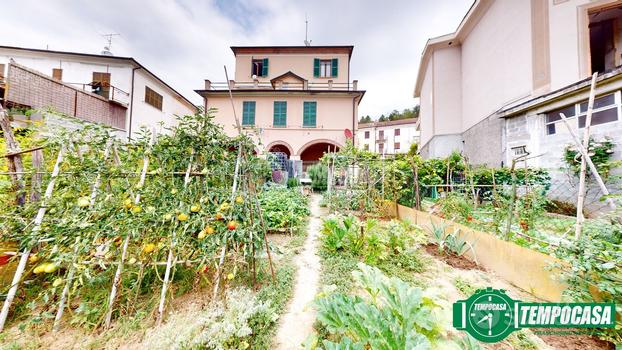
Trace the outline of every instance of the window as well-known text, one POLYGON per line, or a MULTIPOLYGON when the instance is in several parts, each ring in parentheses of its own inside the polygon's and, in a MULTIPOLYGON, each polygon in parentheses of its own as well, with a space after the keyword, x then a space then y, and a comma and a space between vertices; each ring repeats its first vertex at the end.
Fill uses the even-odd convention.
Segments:
POLYGON ((243 106, 242 125, 245 126, 253 126, 255 123, 255 114, 256 102, 254 101, 243 101, 243 106))
POLYGON ((378 133, 378 138, 381 140, 385 139, 384 138, 384 130, 380 130, 378 133))
POLYGON ((0 79, 4 78, 5 74, 4 72, 5 70, 5 64, 0 64, 0 79))
MULTIPOLYGON (((561 120, 560 113, 563 113, 569 119, 578 116, 577 121, 579 129, 585 127, 588 101, 584 101, 577 104, 564 107, 547 113, 545 121, 547 135, 555 134, 557 131, 556 126, 561 120)), ((598 125, 616 121, 619 119, 618 114, 619 102, 616 102, 617 97, 617 93, 597 97, 594 101, 593 111, 591 125, 598 125)))
POLYGON ((147 86, 145 86, 145 102, 150 105, 162 111, 163 96, 151 89, 147 86))
POLYGON ((575 105, 564 107, 548 113, 546 115, 546 131, 547 135, 556 134, 556 123, 561 120, 560 113, 564 113, 567 118, 571 118, 575 116, 575 105))
POLYGON ((398 127, 396 130, 395 128, 394 135, 396 136, 400 136, 400 130, 398 127))
POLYGON ((593 10, 588 13, 589 21, 588 30, 589 28, 589 41, 590 59, 592 72, 603 72, 611 70, 622 64, 622 39, 619 35, 620 24, 622 24, 622 8, 619 4, 613 7, 603 9, 602 7, 593 10))
POLYGON ((111 74, 104 72, 93 72, 92 77, 93 77, 91 85, 92 87, 92 92, 97 94, 108 99, 110 94, 110 90, 111 74))
POLYGON ((378 148, 379 146, 379 153, 381 153, 382 154, 384 150, 384 145, 383 143, 379 143, 378 148))
POLYGON ((394 148, 395 150, 399 150, 400 148, 400 142, 395 142, 394 144, 394 148))
POLYGON ((61 81, 62 79, 62 73, 63 73, 62 69, 58 68, 54 68, 52 71, 52 73, 53 79, 61 81))
POLYGON ((267 77, 268 75, 268 58, 265 58, 261 59, 252 59, 252 63, 251 76, 263 77, 267 77))
POLYGON ((528 153, 526 150, 526 146, 524 145, 521 146, 513 147, 511 149, 514 155, 517 156, 523 155, 528 153))
POLYGON ((287 115, 287 102, 285 101, 274 101, 273 125, 273 126, 278 127, 286 127, 287 123, 286 117, 287 115))
POLYGON ((365 131, 364 136, 365 139, 369 139, 370 135, 370 132, 369 131, 365 131))
MULTIPOLYGON (((618 107, 615 102, 615 94, 610 94, 595 99, 594 102, 593 111, 590 125, 597 125, 617 121, 618 119, 618 107)), ((578 124, 580 128, 585 127, 588 102, 584 102, 579 105, 580 112, 578 120, 578 124)))
POLYGON ((314 70, 314 77, 318 78, 319 77, 325 78, 332 77, 338 77, 338 59, 335 58, 331 59, 323 59, 315 58, 314 61, 313 72, 314 70))
POLYGON ((317 102, 307 102, 309 101, 303 103, 303 127, 316 127, 316 118, 317 106, 317 102))

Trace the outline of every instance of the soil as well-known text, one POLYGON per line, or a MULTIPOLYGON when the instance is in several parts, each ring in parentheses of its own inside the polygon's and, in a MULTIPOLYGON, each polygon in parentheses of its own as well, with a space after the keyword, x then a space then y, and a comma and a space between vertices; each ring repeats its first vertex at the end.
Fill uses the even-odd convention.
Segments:
MULTIPOLYGON (((601 349, 614 350, 615 348, 615 344, 586 335, 536 335, 540 338, 548 345, 559 350, 590 350, 601 349)), ((554 331, 557 329, 546 329, 545 331, 554 331)), ((532 330, 536 331, 538 330, 534 329, 532 330)))
POLYGON ((439 253, 437 244, 428 244, 423 247, 427 253, 447 263, 450 267, 466 270, 478 270, 485 271, 484 268, 478 265, 474 262, 470 260, 463 256, 459 256, 449 252, 439 253))
POLYGON ((273 348, 279 350, 288 350, 301 348, 301 344, 306 340, 309 335, 314 333, 313 325, 316 319, 315 311, 310 305, 318 291, 321 265, 320 259, 317 253, 319 232, 321 227, 321 217, 325 215, 325 210, 319 207, 320 195, 312 195, 310 204, 311 212, 308 228, 308 234, 301 252, 296 258, 297 274, 294 289, 294 293, 285 313, 281 316, 273 348))

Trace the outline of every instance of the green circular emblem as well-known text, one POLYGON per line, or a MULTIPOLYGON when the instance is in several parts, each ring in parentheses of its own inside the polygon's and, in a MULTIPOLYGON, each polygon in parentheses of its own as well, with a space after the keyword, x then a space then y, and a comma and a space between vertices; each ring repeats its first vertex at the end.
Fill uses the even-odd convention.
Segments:
POLYGON ((465 314, 465 330, 476 339, 488 343, 496 342, 502 340, 515 330, 514 325, 514 301, 510 298, 502 291, 489 288, 477 292, 467 300, 464 310, 465 314))

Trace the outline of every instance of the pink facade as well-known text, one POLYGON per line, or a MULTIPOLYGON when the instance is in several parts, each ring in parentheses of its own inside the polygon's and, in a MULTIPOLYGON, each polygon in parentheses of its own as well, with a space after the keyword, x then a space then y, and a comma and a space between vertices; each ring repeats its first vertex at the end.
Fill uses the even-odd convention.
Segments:
POLYGON ((309 47, 292 46, 288 47, 231 47, 236 57, 235 80, 217 84, 206 79, 205 89, 196 91, 203 97, 205 110, 214 109, 216 119, 230 135, 237 135, 236 116, 244 133, 250 133, 257 141, 259 153, 279 151, 287 154, 292 160, 316 161, 324 152, 337 149, 346 143, 347 135, 353 135, 358 123, 358 106, 365 91, 358 90, 356 79, 351 82, 349 64, 352 51, 352 46, 325 46, 309 47), (233 107, 229 95, 229 87, 233 96, 233 107))

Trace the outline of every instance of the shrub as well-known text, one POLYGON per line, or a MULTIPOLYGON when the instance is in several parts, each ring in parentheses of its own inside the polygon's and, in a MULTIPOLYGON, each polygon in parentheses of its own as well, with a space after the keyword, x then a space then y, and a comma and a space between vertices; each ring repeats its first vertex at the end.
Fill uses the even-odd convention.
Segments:
POLYGON ((308 200, 298 189, 289 189, 281 187, 272 187, 260 193, 259 200, 261 205, 264 218, 266 224, 269 229, 274 229, 298 227, 305 222, 305 218, 309 215, 308 200))
POLYGON ((320 163, 308 167, 307 171, 312 181, 312 185, 311 185, 314 190, 321 191, 325 191, 327 188, 328 175, 328 171, 327 166, 320 163))

